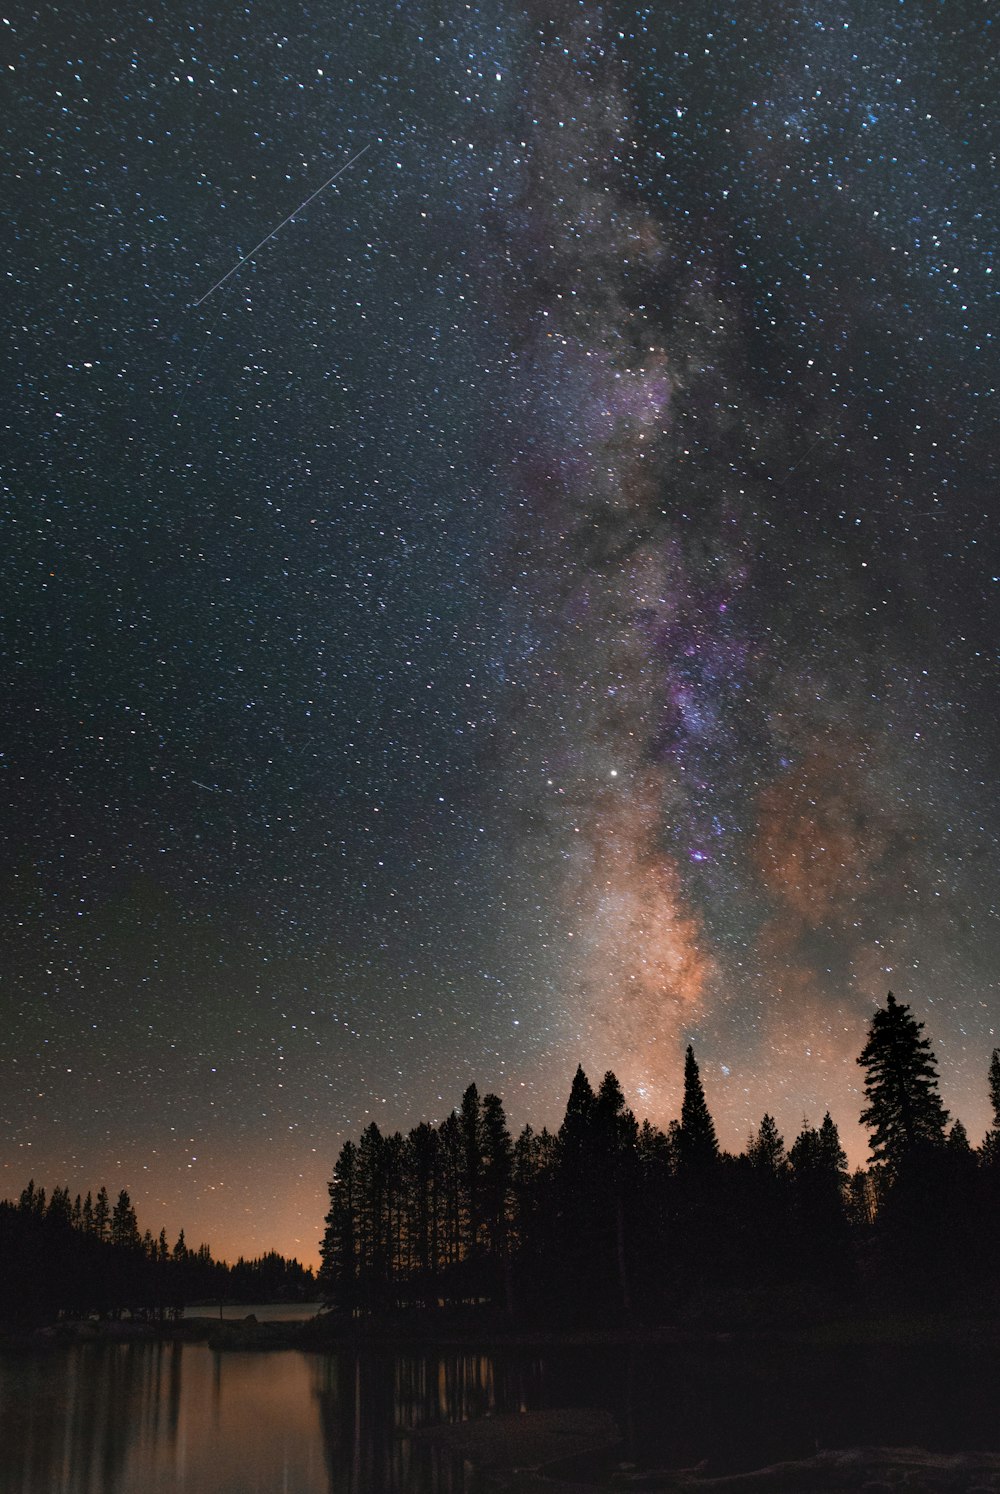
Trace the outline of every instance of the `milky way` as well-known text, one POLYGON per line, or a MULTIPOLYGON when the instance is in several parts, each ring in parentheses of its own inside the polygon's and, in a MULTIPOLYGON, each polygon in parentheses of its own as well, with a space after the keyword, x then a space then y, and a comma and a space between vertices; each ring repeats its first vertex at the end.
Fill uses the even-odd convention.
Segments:
MULTIPOLYGON (((670 1106, 681 1040, 702 1034, 722 1050, 735 1006, 742 1062, 812 1108, 850 1089, 850 1064, 861 1014, 898 965, 919 968, 914 929, 933 909, 920 753, 927 638, 907 638, 904 610, 927 606, 899 565, 911 524, 892 520, 891 507, 914 502, 883 469, 878 430, 865 430, 864 389, 843 392, 811 428, 801 422, 817 358, 799 355, 792 394, 754 365, 752 324, 733 268, 733 238, 706 222, 695 253, 684 253, 683 216, 637 189, 644 131, 628 89, 630 47, 612 19, 570 7, 559 24, 540 27, 541 48, 528 88, 521 187, 508 216, 513 301, 523 312, 508 444, 514 453, 521 581, 539 632, 518 677, 527 701, 516 760, 520 792, 567 908, 555 978, 562 1031, 599 1065, 609 1063, 651 1106, 670 1106), (872 515, 857 488, 879 485, 880 511, 872 515), (879 472, 861 477, 862 452, 838 451, 851 438, 879 472)), ((763 153, 758 119, 740 121, 759 189, 807 136, 813 106, 788 113, 782 146, 763 153)), ((841 382, 831 352, 862 335, 828 293, 812 334, 832 390, 841 382)), ((827 42, 789 51, 780 86, 786 95, 826 70, 827 42)))
POLYGON ((443 1117, 470 1080, 503 1093, 514 1122, 558 1123, 573 1067, 616 1068, 637 1111, 665 1124, 678 1110, 684 1044, 693 1040, 723 1143, 737 1148, 767 1108, 788 1136, 829 1107, 859 1160, 857 1057, 871 1009, 890 987, 928 1022, 948 1104, 977 1137, 987 1123, 986 1068, 999 1026, 995 710, 1000 556, 995 450, 997 54, 990 17, 967 7, 876 5, 613 6, 337 8, 336 14, 267 4, 206 19, 177 5, 121 15, 74 5, 5 26, 10 100, 3 122, 7 530, 2 785, 6 837, 0 1150, 3 1185, 129 1186, 142 1219, 230 1252, 273 1246, 312 1256, 336 1147, 373 1118, 390 1128, 443 1117))

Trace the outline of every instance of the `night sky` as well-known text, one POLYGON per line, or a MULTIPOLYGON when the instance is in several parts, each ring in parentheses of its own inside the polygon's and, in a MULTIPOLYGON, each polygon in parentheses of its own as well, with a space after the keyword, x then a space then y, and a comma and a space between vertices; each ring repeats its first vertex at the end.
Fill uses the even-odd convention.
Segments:
POLYGON ((335 1153, 372 1119, 388 1130, 444 1118, 470 1082, 503 1095, 512 1123, 558 1124, 575 1066, 617 1072, 636 1111, 664 1126, 679 1110, 684 1045, 693 1041, 723 1145, 736 1149, 769 1109, 788 1139, 830 1107, 855 1163, 864 1156, 857 1058, 872 1011, 891 987, 928 1024, 947 1104, 977 1143, 987 1123, 986 1067, 1000 1036, 997 393, 998 35, 988 5, 949 0, 649 5, 400 3, 84 6, 71 1, 2 22, 4 449, 0 1195, 37 1183, 130 1190, 141 1223, 233 1257, 271 1247, 314 1260, 335 1153), (362 149, 365 153, 208 296, 239 259, 362 149))

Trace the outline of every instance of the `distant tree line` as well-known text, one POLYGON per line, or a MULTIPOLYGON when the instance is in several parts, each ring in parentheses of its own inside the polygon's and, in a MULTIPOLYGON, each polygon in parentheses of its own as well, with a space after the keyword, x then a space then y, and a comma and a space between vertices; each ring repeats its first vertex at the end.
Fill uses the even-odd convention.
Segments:
POLYGON ((408 1133, 383 1134, 374 1123, 340 1149, 331 1181, 318 1284, 327 1305, 347 1317, 476 1303, 524 1320, 558 1323, 816 1317, 867 1301, 885 1305, 1000 1304, 1000 1272, 993 1247, 1000 1221, 1000 1051, 994 1049, 988 1079, 995 1124, 975 1152, 960 1121, 950 1124, 939 1094, 936 1063, 921 1023, 891 995, 875 1014, 859 1062, 865 1073, 863 1122, 871 1132, 872 1165, 850 1174, 837 1127, 828 1112, 818 1126, 805 1123, 789 1148, 767 1113, 737 1156, 720 1150, 694 1051, 686 1049, 681 1114, 665 1131, 635 1118, 612 1071, 594 1089, 582 1068, 576 1069, 560 1129, 510 1133, 501 1099, 469 1085, 458 1107, 438 1126, 423 1122, 408 1133))
POLYGON ((171 1247, 163 1228, 155 1238, 148 1229, 142 1233, 128 1192, 121 1189, 113 1205, 105 1187, 72 1199, 66 1187, 54 1187, 49 1195, 31 1180, 16 1201, 0 1200, 0 1327, 18 1330, 69 1318, 130 1316, 154 1321, 179 1315, 187 1304, 207 1301, 248 1302, 313 1299, 316 1288, 312 1271, 273 1252, 251 1261, 241 1258, 233 1265, 213 1259, 208 1245, 188 1248, 183 1229, 171 1247))

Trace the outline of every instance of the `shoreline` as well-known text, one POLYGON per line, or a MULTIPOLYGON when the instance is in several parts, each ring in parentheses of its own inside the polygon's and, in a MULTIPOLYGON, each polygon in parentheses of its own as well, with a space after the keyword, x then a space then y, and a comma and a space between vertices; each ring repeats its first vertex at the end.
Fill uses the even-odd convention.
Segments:
POLYGON ((514 1350, 631 1349, 670 1347, 677 1349, 726 1351, 805 1348, 820 1352, 857 1346, 886 1347, 963 1345, 1000 1348, 1000 1318, 983 1318, 971 1314, 852 1314, 811 1324, 740 1324, 729 1328, 670 1325, 602 1327, 533 1328, 490 1320, 477 1322, 465 1315, 434 1321, 432 1316, 345 1322, 320 1315, 305 1319, 257 1318, 251 1309, 244 1317, 191 1316, 164 1322, 89 1319, 64 1321, 27 1331, 0 1334, 0 1351, 45 1350, 89 1344, 156 1342, 204 1342, 217 1351, 296 1349, 311 1353, 350 1351, 514 1350))

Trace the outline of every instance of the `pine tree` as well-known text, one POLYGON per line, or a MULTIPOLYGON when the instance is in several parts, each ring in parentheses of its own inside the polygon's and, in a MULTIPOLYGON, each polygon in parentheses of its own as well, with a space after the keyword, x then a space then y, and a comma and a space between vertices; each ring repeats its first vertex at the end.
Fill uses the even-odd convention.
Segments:
POLYGON ((483 1155, 482 1109, 477 1086, 473 1083, 468 1086, 462 1097, 458 1118, 462 1140, 464 1170, 463 1184, 466 1237, 466 1252, 475 1251, 479 1244, 482 1211, 481 1198, 483 1155))
POLYGON ((612 1213, 614 1222, 614 1258, 622 1309, 626 1314, 631 1312, 631 1291, 627 1261, 626 1205, 634 1184, 637 1160, 638 1125, 632 1111, 626 1106, 624 1094, 616 1075, 610 1070, 605 1073, 594 1103, 593 1114, 596 1173, 599 1207, 612 1213))
POLYGON ((512 1189, 519 1246, 530 1254, 540 1248, 539 1231, 552 1200, 552 1182, 556 1171, 558 1144, 555 1137, 545 1129, 536 1134, 530 1125, 526 1125, 514 1142, 512 1168, 512 1189))
POLYGON ((841 1144, 838 1129, 828 1110, 824 1115, 819 1132, 820 1147, 822 1166, 832 1179, 836 1180, 841 1189, 846 1185, 849 1175, 847 1155, 841 1144))
POLYGON ((341 1149, 329 1187, 330 1209, 325 1219, 326 1229, 321 1246, 321 1265, 318 1281, 325 1303, 352 1313, 358 1302, 358 1151, 353 1142, 347 1140, 341 1149))
POLYGON ((44 1187, 37 1189, 32 1178, 20 1194, 19 1205, 22 1212, 36 1214, 40 1216, 46 1213, 46 1193, 44 1187))
POLYGON ((678 1142, 680 1165, 687 1167, 697 1167, 712 1163, 718 1158, 718 1144, 713 1121, 708 1108, 698 1066, 692 1048, 689 1044, 685 1054, 684 1088, 678 1142))
POLYGON ((748 1143, 747 1154, 751 1163, 755 1168, 776 1176, 784 1172, 787 1164, 784 1141, 778 1130, 775 1120, 770 1114, 765 1113, 756 1134, 752 1135, 748 1143))
POLYGON ((869 1143, 874 1159, 895 1173, 905 1155, 920 1147, 942 1145, 948 1116, 939 1095, 936 1061, 928 1039, 921 1036, 924 1024, 913 1019, 908 1005, 897 1003, 890 991, 885 1008, 875 1012, 858 1064, 866 1070, 864 1087, 868 1105, 859 1118, 872 1132, 869 1143))
POLYGON ((395 1287, 402 1281, 404 1270, 405 1238, 409 1201, 409 1180, 407 1168, 407 1149, 404 1137, 398 1130, 385 1138, 386 1216, 389 1275, 391 1284, 395 1287))
POLYGON ((107 1189, 103 1184, 98 1193, 94 1210, 94 1232, 101 1241, 107 1239, 110 1229, 111 1211, 107 1189))
POLYGON ((981 1150, 984 1161, 992 1166, 1000 1166, 1000 1049, 993 1048, 988 1074, 988 1085, 993 1117, 992 1125, 985 1135, 981 1150))
POLYGON ((390 1282, 391 1256, 389 1157, 387 1140, 373 1121, 362 1133, 358 1147, 357 1168, 358 1203, 357 1208, 357 1229, 360 1297, 363 1304, 371 1308, 382 1308, 387 1305, 390 1282))
POLYGON ((848 1181, 847 1158, 841 1146, 837 1128, 828 1111, 819 1129, 806 1124, 788 1154, 790 1188, 787 1221, 793 1232, 794 1244, 793 1268, 805 1279, 820 1287, 846 1282, 851 1273, 852 1259, 848 1228, 848 1181))
POLYGON ((847 1215, 852 1224, 863 1227, 873 1224, 878 1214, 879 1202, 879 1190, 877 1178, 872 1173, 862 1168, 857 1168, 851 1175, 847 1183, 846 1201, 847 1215))
POLYGON ((438 1150, 440 1170, 440 1237, 441 1263, 445 1266, 454 1266, 462 1256, 462 1184, 464 1172, 463 1163, 463 1139, 457 1113, 453 1111, 447 1115, 438 1128, 438 1150))
POLYGON ((669 1176, 673 1169, 674 1159, 673 1150, 669 1136, 645 1118, 639 1128, 636 1146, 638 1159, 644 1173, 661 1176, 669 1176))
POLYGON ((408 1151, 408 1165, 411 1177, 411 1199, 413 1212, 412 1245, 415 1268, 425 1275, 439 1268, 439 1220, 441 1172, 439 1139, 437 1131, 425 1121, 410 1131, 407 1141, 408 1151))
POLYGON ((498 1258, 506 1253, 507 1216, 513 1157, 513 1144, 507 1125, 503 1103, 499 1097, 492 1093, 484 1096, 482 1104, 483 1168, 482 1184, 483 1210, 491 1251, 498 1258))
POLYGON ((842 1190, 848 1179, 847 1157, 841 1145, 838 1129, 827 1111, 820 1128, 815 1128, 804 1122, 802 1131, 789 1151, 788 1159, 796 1176, 802 1179, 810 1178, 823 1179, 842 1190))
POLYGON ((607 1200, 602 1195, 597 1139, 596 1096, 582 1066, 578 1066, 573 1079, 564 1117, 558 1133, 558 1164, 554 1181, 553 1209, 550 1218, 551 1233, 546 1249, 550 1269, 558 1261, 558 1274, 550 1277, 549 1288, 570 1311, 583 1299, 598 1301, 606 1286, 607 1257, 595 1240, 595 1232, 601 1230, 607 1220, 607 1200))
POLYGON ((47 1209, 47 1217, 62 1224, 70 1225, 72 1221, 72 1205, 68 1187, 57 1187, 52 1190, 47 1209))
POLYGON ((484 1096, 482 1104, 483 1162, 482 1191, 483 1215, 494 1281, 493 1290, 498 1293, 502 1291, 507 1312, 513 1311, 513 1291, 509 1255, 510 1200, 513 1161, 513 1145, 501 1099, 493 1093, 484 1096))
POLYGON ((803 1178, 817 1174, 822 1169, 822 1153, 819 1132, 804 1119, 802 1129, 789 1151, 788 1158, 796 1178, 803 1178))
POLYGON ((133 1247, 141 1243, 136 1214, 127 1191, 123 1189, 120 1192, 111 1217, 111 1240, 113 1244, 133 1247))
POLYGON ((584 1162, 590 1148, 595 1100, 593 1089, 582 1067, 578 1065, 572 1082, 566 1110, 558 1135, 561 1159, 571 1165, 575 1161, 584 1162))

